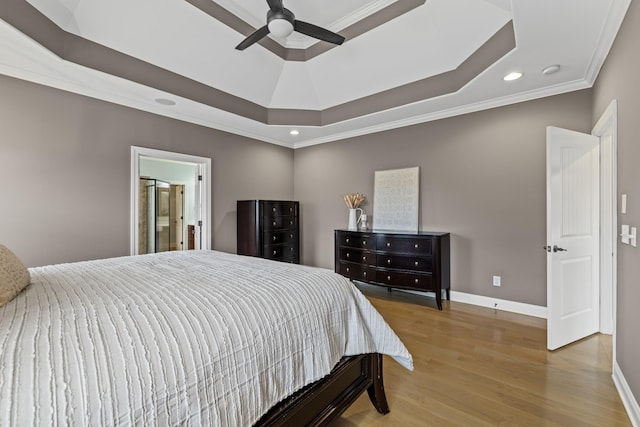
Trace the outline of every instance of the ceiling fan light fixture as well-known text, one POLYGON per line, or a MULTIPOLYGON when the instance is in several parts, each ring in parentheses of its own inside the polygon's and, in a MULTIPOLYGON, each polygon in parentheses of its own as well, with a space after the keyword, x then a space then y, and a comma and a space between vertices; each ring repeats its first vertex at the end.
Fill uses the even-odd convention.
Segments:
POLYGON ((296 136, 300 134, 300 133, 297 129, 294 129, 290 130, 289 134, 293 136, 296 136))
POLYGON ((319 40, 338 45, 341 45, 346 39, 342 36, 324 28, 302 21, 296 20, 294 13, 283 7, 282 0, 266 0, 269 7, 267 14, 267 24, 257 29, 236 46, 236 50, 243 50, 264 38, 269 34, 273 35, 277 38, 285 38, 292 34, 294 31, 299 33, 319 40))
POLYGON ((283 18, 276 18, 271 20, 268 24, 268 28, 270 33, 278 37, 285 38, 292 34, 294 27, 292 23, 287 20, 283 18))

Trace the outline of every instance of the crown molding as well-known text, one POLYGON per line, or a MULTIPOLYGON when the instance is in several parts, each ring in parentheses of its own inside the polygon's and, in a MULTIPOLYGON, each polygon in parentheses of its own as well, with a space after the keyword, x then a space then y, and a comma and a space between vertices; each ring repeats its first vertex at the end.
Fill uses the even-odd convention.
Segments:
MULTIPOLYGON (((325 137, 317 138, 293 144, 294 149, 302 148, 370 134, 442 119, 475 112, 496 108, 513 104, 585 89, 592 87, 592 83, 584 79, 582 79, 538 90, 529 91, 490 100, 425 114, 394 121, 382 123, 378 125, 365 127, 350 131, 338 133, 325 137)), ((399 110, 404 107, 398 107, 399 110)))

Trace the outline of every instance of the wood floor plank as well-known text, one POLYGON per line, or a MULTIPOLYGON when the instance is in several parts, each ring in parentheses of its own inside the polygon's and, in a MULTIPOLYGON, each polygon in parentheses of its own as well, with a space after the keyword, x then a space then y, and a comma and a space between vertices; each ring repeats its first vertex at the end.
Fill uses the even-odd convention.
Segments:
POLYGON ((395 291, 390 294, 378 287, 362 285, 361 289, 400 337, 413 355, 415 368, 413 372, 408 371, 386 356, 384 360, 385 388, 391 412, 384 416, 375 412, 365 393, 333 424, 338 427, 367 426, 626 426, 631 425, 611 378, 612 356, 610 336, 597 334, 553 352, 546 350, 546 320, 443 300, 443 311, 437 310, 433 299, 395 291))

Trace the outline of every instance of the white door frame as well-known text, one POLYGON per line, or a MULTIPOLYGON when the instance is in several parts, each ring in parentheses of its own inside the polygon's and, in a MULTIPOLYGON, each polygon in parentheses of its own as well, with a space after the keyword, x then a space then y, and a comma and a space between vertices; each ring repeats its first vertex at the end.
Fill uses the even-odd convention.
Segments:
POLYGON ((202 249, 211 249, 211 159, 203 157, 135 146, 131 146, 131 191, 130 234, 130 255, 138 255, 138 223, 137 219, 139 206, 140 157, 147 157, 162 160, 167 160, 193 164, 199 166, 202 173, 202 186, 203 190, 201 196, 201 212, 202 224, 200 232, 203 237, 202 242, 202 249))
POLYGON ((617 101, 613 99, 592 130, 592 135, 600 137, 601 157, 601 257, 601 320, 600 333, 613 334, 613 359, 615 364, 616 338, 616 332, 617 265, 617 180, 617 101), (610 136, 610 141, 606 139, 610 136))

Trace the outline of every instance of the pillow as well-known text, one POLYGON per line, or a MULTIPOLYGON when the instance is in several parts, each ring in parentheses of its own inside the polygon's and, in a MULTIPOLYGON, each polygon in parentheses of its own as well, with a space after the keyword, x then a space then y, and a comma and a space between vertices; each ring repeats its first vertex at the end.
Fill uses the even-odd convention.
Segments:
POLYGON ((0 243, 0 307, 10 301, 26 287, 30 284, 30 274, 28 270, 16 255, 0 243))

